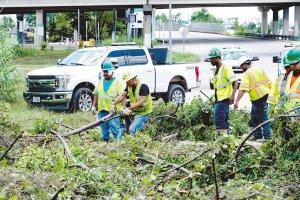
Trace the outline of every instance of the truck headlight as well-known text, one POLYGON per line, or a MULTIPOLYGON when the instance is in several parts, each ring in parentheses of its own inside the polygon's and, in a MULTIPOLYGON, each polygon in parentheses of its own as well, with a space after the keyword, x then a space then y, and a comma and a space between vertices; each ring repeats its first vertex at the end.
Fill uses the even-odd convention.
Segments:
POLYGON ((26 92, 29 91, 28 80, 28 76, 25 76, 24 79, 25 83, 24 81, 25 90, 26 92))
POLYGON ((57 91, 65 91, 67 90, 67 86, 70 80, 69 76, 68 75, 64 75, 62 76, 57 76, 55 82, 55 87, 57 91))

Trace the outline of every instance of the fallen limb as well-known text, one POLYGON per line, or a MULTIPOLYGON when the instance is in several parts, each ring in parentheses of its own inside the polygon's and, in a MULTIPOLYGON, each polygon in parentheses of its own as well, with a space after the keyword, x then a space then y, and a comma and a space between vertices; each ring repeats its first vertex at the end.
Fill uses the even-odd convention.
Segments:
MULTIPOLYGON (((250 131, 250 132, 241 143, 238 147, 235 154, 235 160, 237 163, 239 155, 242 148, 248 139, 254 134, 257 129, 263 126, 268 123, 272 122, 273 121, 277 118, 282 118, 287 117, 292 118, 296 117, 300 117, 300 114, 291 115, 283 114, 281 115, 280 115, 276 117, 270 119, 260 124, 250 131)), ((300 109, 300 107, 298 107, 294 109, 287 112, 285 113, 290 113, 296 110, 300 109)))
POLYGON ((212 162, 212 168, 214 176, 214 180, 216 193, 215 196, 216 200, 220 200, 219 192, 219 188, 218 183, 217 174, 215 166, 215 160, 213 157, 212 162))
POLYGON ((212 150, 210 149, 208 149, 202 152, 202 153, 190 160, 180 165, 177 165, 177 167, 175 167, 167 171, 160 175, 160 176, 164 176, 172 172, 181 168, 197 159, 206 153, 212 150))
POLYGON ((65 190, 65 186, 62 187, 52 196, 50 200, 54 200, 58 199, 58 195, 65 190))
POLYGON ((72 160, 75 164, 72 166, 76 166, 84 169, 88 169, 88 167, 84 164, 78 163, 77 159, 75 158, 70 149, 66 141, 62 135, 61 135, 57 132, 53 130, 50 131, 50 132, 55 135, 56 135, 56 136, 61 142, 64 148, 66 154, 68 158, 72 160))
POLYGON ((2 155, 0 158, 0 162, 2 160, 13 147, 18 140, 22 137, 24 132, 22 132, 22 133, 18 135, 15 139, 7 149, 2 155))
POLYGON ((117 115, 113 116, 113 114, 110 114, 98 120, 96 120, 96 121, 81 127, 72 131, 68 132, 64 134, 62 134, 63 137, 67 137, 73 135, 78 134, 87 130, 95 127, 100 125, 101 123, 106 122, 115 118, 119 117, 121 116, 117 115))

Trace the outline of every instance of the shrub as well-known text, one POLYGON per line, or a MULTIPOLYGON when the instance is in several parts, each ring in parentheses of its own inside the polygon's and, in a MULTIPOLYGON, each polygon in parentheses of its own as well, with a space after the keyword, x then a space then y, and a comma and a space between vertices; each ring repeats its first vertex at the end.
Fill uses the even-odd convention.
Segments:
POLYGON ((19 78, 19 74, 18 73, 15 65, 13 64, 14 52, 13 44, 9 43, 9 41, 5 38, 7 38, 6 34, 4 32, 0 32, 0 101, 12 101, 16 99, 16 93, 17 79, 19 78))

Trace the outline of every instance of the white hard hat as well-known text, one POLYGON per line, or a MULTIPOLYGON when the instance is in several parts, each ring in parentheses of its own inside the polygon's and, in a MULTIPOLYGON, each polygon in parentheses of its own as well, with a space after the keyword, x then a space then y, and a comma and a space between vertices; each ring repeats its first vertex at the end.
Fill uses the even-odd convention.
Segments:
POLYGON ((241 57, 240 57, 238 61, 238 65, 240 66, 245 63, 250 63, 251 61, 251 59, 249 57, 243 56, 241 57))
POLYGON ((126 82, 136 77, 137 77, 137 73, 136 72, 132 72, 126 71, 128 72, 124 72, 122 78, 123 76, 123 80, 126 82))

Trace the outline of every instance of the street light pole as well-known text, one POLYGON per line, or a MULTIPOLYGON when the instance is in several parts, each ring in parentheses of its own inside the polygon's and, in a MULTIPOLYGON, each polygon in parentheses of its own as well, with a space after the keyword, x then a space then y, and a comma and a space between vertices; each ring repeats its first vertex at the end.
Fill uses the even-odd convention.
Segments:
POLYGON ((169 62, 172 63, 172 4, 171 0, 169 0, 169 62))

